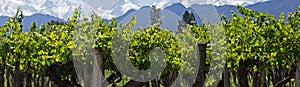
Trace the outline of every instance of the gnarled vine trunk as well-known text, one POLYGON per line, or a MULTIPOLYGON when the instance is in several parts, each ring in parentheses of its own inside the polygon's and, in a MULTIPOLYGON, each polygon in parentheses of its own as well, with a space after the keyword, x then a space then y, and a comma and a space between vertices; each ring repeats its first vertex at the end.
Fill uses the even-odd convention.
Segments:
POLYGON ((5 55, 4 57, 3 55, 2 57, 1 61, 2 59, 0 66, 0 87, 4 87, 4 83, 5 81, 4 80, 5 76, 4 78, 5 71, 6 59, 5 55))
POLYGON ((227 66, 227 64, 226 62, 224 69, 224 87, 230 87, 230 74, 229 70, 227 66))
POLYGON ((242 60, 239 62, 238 70, 237 75, 238 73, 238 87, 249 87, 247 75, 248 71, 247 72, 246 62, 242 60))
POLYGON ((14 80, 14 87, 21 87, 21 81, 20 68, 20 58, 17 58, 20 56, 17 56, 16 59, 17 59, 15 64, 15 68, 13 76, 14 80))
POLYGON ((296 75, 296 87, 300 87, 300 60, 299 58, 297 62, 296 75))
POLYGON ((258 87, 266 87, 266 79, 265 66, 265 62, 263 58, 263 61, 261 61, 260 65, 259 69, 260 68, 259 72, 260 70, 260 81, 259 79, 260 83, 259 81, 260 86, 258 87))

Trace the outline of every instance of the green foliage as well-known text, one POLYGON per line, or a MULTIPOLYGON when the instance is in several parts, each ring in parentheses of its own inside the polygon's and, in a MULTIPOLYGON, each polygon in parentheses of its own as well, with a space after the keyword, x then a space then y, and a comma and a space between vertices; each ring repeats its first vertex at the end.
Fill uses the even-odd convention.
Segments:
MULTIPOLYGON (((285 17, 282 13, 278 19, 273 15, 269 15, 269 14, 251 10, 240 6, 238 6, 238 11, 246 17, 243 17, 233 12, 232 13, 233 17, 228 21, 225 20, 223 24, 226 30, 227 42, 227 57, 228 67, 237 70, 238 62, 242 60, 251 61, 248 67, 254 67, 259 66, 260 62, 263 61, 267 63, 267 67, 274 65, 280 65, 289 68, 293 65, 297 55, 298 57, 299 44, 297 41, 299 38, 299 19, 296 18, 297 13, 299 14, 298 10, 293 14, 289 12, 288 22, 284 22, 285 17)), ((227 18, 223 17, 223 21, 227 18)))
POLYGON ((196 25, 195 17, 192 11, 190 14, 188 11, 185 11, 182 18, 182 21, 183 19, 186 24, 193 25, 193 26, 196 25))
POLYGON ((190 25, 195 26, 196 24, 195 17, 192 11, 190 14, 188 11, 185 11, 182 17, 182 20, 179 20, 178 23, 178 28, 177 32, 182 32, 183 30, 181 29, 186 29, 184 28, 188 26, 186 25, 190 25))
POLYGON ((143 30, 136 30, 132 40, 130 44, 130 50, 133 50, 129 52, 129 54, 130 58, 137 68, 142 70, 147 69, 149 68, 151 64, 149 60, 149 56, 151 49, 152 51, 155 47, 159 47, 163 50, 165 50, 167 57, 167 65, 166 69, 179 69, 180 67, 180 48, 173 34, 168 30, 157 29, 157 27, 153 26, 154 27, 147 28, 143 30))
MULTIPOLYGON (((197 25, 193 24, 194 17, 191 17, 192 14, 185 14, 189 17, 183 19, 190 24, 182 29, 180 33, 175 34, 168 30, 159 28, 160 21, 159 10, 152 6, 151 14, 152 26, 145 29, 139 29, 135 31, 131 28, 136 24, 135 17, 126 25, 122 23, 118 26, 117 22, 115 18, 111 19, 109 23, 105 23, 101 17, 94 15, 90 19, 84 18, 80 19, 80 9, 76 9, 71 19, 66 23, 53 22, 41 24, 39 29, 34 21, 30 26, 29 31, 24 31, 21 24, 23 16, 21 10, 18 10, 16 15, 8 20, 5 25, 0 27, 0 48, 1 58, 6 58, 7 66, 15 69, 19 67, 21 71, 27 71, 39 73, 45 73, 43 69, 56 63, 65 63, 75 58, 82 62, 89 60, 84 64, 92 64, 91 60, 93 56, 91 49, 96 48, 100 48, 103 52, 103 65, 105 70, 118 72, 113 62, 112 53, 113 38, 117 37, 121 37, 119 43, 127 42, 130 42, 128 54, 128 58, 134 66, 141 70, 148 69, 151 65, 149 54, 152 49, 159 47, 165 51, 166 55, 166 60, 167 65, 164 71, 175 70, 179 70, 187 63, 186 58, 198 58, 192 57, 188 54, 196 51, 195 46, 197 42, 205 42, 209 43, 207 49, 208 59, 205 64, 212 66, 218 66, 218 68, 223 68, 222 63, 226 61, 220 61, 226 56, 227 67, 236 71, 240 61, 247 61, 247 67, 253 68, 255 72, 260 63, 266 63, 266 68, 279 65, 289 69, 293 66, 299 57, 300 47, 299 38, 300 40, 300 7, 293 13, 288 13, 288 17, 284 17, 283 12, 278 19, 273 15, 252 10, 239 6, 238 9, 242 15, 232 12, 232 17, 229 21, 223 15, 221 24, 212 26, 211 24, 197 25), (221 64, 214 65, 210 63, 216 62, 221 64), (197 39, 196 40, 186 41, 189 39, 197 39), (217 54, 222 52, 226 54, 217 54), (115 33, 123 33, 118 35, 115 33), (14 65, 21 64, 18 66, 14 65)), ((211 78, 207 84, 215 82, 211 78)))

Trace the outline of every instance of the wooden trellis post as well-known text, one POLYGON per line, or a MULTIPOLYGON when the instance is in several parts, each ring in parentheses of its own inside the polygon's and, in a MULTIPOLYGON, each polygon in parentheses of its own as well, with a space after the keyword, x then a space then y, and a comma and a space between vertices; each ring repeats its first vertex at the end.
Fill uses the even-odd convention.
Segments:
POLYGON ((102 79, 104 74, 102 73, 104 73, 103 70, 103 63, 102 65, 103 61, 103 52, 101 48, 94 48, 95 58, 93 60, 94 64, 93 65, 93 72, 92 76, 93 74, 92 81, 94 82, 91 82, 92 87, 102 87, 102 83, 100 83, 104 80, 102 79))
POLYGON ((198 43, 198 50, 200 61, 198 72, 195 82, 196 83, 192 86, 195 87, 203 87, 205 82, 206 77, 205 74, 205 69, 206 55, 207 55, 206 53, 207 43, 205 42, 200 42, 202 43, 198 43))

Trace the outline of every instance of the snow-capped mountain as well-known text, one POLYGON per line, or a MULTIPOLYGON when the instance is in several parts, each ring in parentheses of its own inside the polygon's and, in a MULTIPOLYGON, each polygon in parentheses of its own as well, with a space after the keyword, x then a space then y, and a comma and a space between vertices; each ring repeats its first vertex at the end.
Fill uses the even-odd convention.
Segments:
POLYGON ((112 18, 113 17, 117 17, 122 15, 131 9, 135 9, 136 10, 144 6, 156 5, 157 7, 162 8, 169 6, 174 3, 181 3, 185 6, 188 7, 194 4, 212 4, 217 6, 224 5, 234 5, 238 4, 245 5, 255 4, 253 3, 268 1, 266 0, 0 0, 0 16, 13 16, 18 8, 22 8, 24 16, 28 16, 39 13, 44 14, 45 14, 64 19, 71 17, 73 12, 75 8, 80 7, 81 9, 81 14, 84 16, 90 16, 90 14, 94 12, 98 14, 102 17, 108 19, 112 18))
MULTIPOLYGON (((66 21, 66 17, 67 18, 71 17, 73 12, 76 7, 81 7, 81 16, 90 17, 91 13, 95 13, 103 17, 105 22, 108 22, 111 17, 116 17, 118 22, 125 22, 129 20, 131 16, 135 16, 141 20, 138 25, 146 27, 148 23, 141 23, 143 22, 147 22, 148 18, 146 12, 141 10, 148 9, 149 13, 151 4, 155 5, 161 8, 161 14, 166 18, 163 20, 171 21, 168 25, 176 25, 177 21, 176 17, 181 17, 186 10, 194 13, 196 17, 197 24, 201 24, 202 20, 201 20, 203 13, 208 14, 212 11, 207 8, 203 10, 203 6, 210 6, 214 7, 219 15, 224 14, 228 19, 231 18, 231 11, 238 13, 237 7, 234 5, 232 5, 234 2, 230 2, 230 0, 226 0, 229 2, 219 0, 219 3, 214 3, 214 5, 205 5, 210 3, 207 1, 201 4, 197 3, 195 4, 191 2, 183 1, 179 3, 173 3, 169 6, 171 0, 159 0, 162 2, 155 2, 155 0, 148 1, 144 0, 146 2, 140 2, 137 0, 106 0, 107 2, 98 5, 97 3, 100 3, 99 0, 95 0, 95 2, 90 2, 93 0, 83 1, 71 1, 65 0, 61 1, 55 0, 50 1, 50 0, 35 1, 31 0, 20 1, 12 0, 0 0, 0 27, 6 22, 8 18, 7 16, 13 16, 18 8, 22 8, 23 12, 25 15, 23 24, 25 29, 29 29, 30 22, 37 22, 38 26, 43 23, 47 22, 51 20, 55 20, 66 21), (170 13, 174 13, 167 16, 163 14, 170 13), (141 14, 143 16, 136 16, 141 14)), ((248 8, 255 10, 269 13, 274 15, 278 17, 279 14, 283 12, 286 13, 295 11, 295 8, 300 5, 300 0, 274 0, 263 2, 255 1, 250 2, 250 1, 245 2, 241 1, 235 1, 235 2, 248 8), (254 2, 259 2, 255 4, 254 2)), ((176 30, 174 26, 161 26, 163 27, 173 29, 172 31, 176 30)), ((181 0, 173 0, 173 2, 179 1, 181 0)), ((217 19, 220 17, 213 17, 217 19)), ((210 4, 214 1, 211 0, 210 4)))
MULTIPOLYGON (((38 13, 43 14, 45 14, 53 16, 60 18, 65 19, 72 16, 73 11, 74 13, 75 8, 79 7, 83 10, 82 11, 88 11, 90 12, 94 10, 94 8, 86 4, 86 2, 79 0, 0 0, 0 16, 13 16, 16 12, 18 8, 21 8, 23 12, 24 15, 27 16, 33 15, 38 13)), ((82 12, 84 13, 86 12, 82 12)))

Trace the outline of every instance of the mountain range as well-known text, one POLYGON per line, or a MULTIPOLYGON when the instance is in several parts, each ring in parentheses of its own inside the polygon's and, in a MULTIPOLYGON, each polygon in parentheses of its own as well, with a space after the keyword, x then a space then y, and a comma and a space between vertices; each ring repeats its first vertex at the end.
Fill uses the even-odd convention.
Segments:
MULTIPOLYGON (((0 0, 0 26, 4 24, 8 17, 12 10, 12 8, 6 8, 13 4, 6 4, 9 2, 19 3, 16 5, 22 6, 22 3, 29 2, 32 4, 37 3, 44 3, 39 5, 40 9, 36 10, 34 6, 29 5, 25 5, 22 9, 25 15, 23 24, 25 29, 28 29, 31 22, 36 21, 38 25, 51 20, 55 20, 66 21, 66 17, 67 18, 71 17, 72 13, 76 7, 82 3, 88 4, 90 2, 80 1, 81 0, 76 1, 60 0, 62 1, 54 0, 43 0, 34 2, 33 0, 27 0, 18 2, 13 0, 0 0), (53 3, 62 3, 65 5, 57 4, 59 5, 53 3), (66 6, 68 9, 61 8, 66 6), (63 12, 66 15, 62 15, 63 12), (29 17, 28 14, 32 14, 29 17), (54 9, 56 11, 51 11, 54 9), (49 9, 51 10, 44 10, 49 9)), ((223 14, 229 18, 231 17, 231 10, 238 13, 236 5, 225 1, 221 2, 221 0, 205 0, 211 2, 203 2, 204 4, 193 4, 192 2, 186 3, 185 2, 168 4, 172 0, 161 0, 163 1, 155 5, 160 5, 161 9, 161 15, 163 18, 162 23, 163 21, 162 27, 172 29, 172 31, 178 30, 177 29, 178 20, 180 20, 185 10, 187 10, 194 13, 196 17, 197 24, 201 24, 202 20, 201 19, 203 15, 208 15, 213 18, 207 18, 209 19, 213 19, 212 23, 220 20, 219 15, 223 14), (215 11, 219 14, 212 16, 210 12, 214 12, 215 11), (214 2, 214 4, 208 4, 214 2)), ((138 22, 136 28, 143 27, 147 27, 150 22, 150 6, 142 6, 141 4, 137 4, 137 0, 125 0, 122 2, 116 3, 115 6, 110 7, 105 9, 112 9, 109 14, 101 9, 91 5, 89 6, 84 6, 80 7, 83 14, 81 15, 87 15, 87 13, 93 12, 97 9, 96 14, 105 15, 105 14, 109 15, 122 14, 116 17, 118 22, 128 22, 131 16, 136 16, 138 22), (131 9, 124 10, 124 5, 129 5, 133 5, 131 9)), ((242 5, 253 10, 255 10, 270 13, 268 14, 273 14, 277 16, 281 13, 294 12, 296 8, 300 5, 300 0, 275 0, 260 2, 254 0, 246 2, 242 2, 242 5)), ((108 22, 110 17, 104 17, 104 21, 108 22)))
POLYGON ((253 4, 259 2, 264 2, 269 0, 0 0, 0 16, 14 16, 17 9, 20 8, 22 9, 25 16, 29 16, 38 13, 46 14, 63 19, 65 19, 71 17, 73 12, 75 8, 80 7, 82 12, 81 13, 82 15, 89 16, 91 12, 94 12, 98 14, 102 17, 106 19, 110 19, 113 17, 117 17, 122 15, 131 9, 137 10, 141 8, 141 7, 155 5, 159 8, 164 8, 169 6, 175 3, 181 3, 185 6, 188 7, 194 4, 212 4, 217 6, 226 5, 237 5, 235 4, 248 5, 253 4))
MULTIPOLYGON (((36 22, 37 25, 41 25, 43 23, 53 20, 57 20, 63 22, 65 22, 65 20, 49 15, 47 15, 38 13, 30 16, 25 16, 22 22, 23 28, 23 29, 28 30, 29 30, 30 26, 30 25, 32 22, 36 22)), ((4 25, 8 19, 8 16, 0 16, 0 26, 4 25)))

